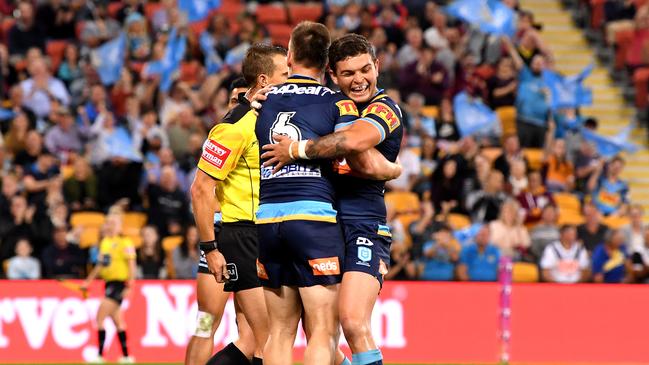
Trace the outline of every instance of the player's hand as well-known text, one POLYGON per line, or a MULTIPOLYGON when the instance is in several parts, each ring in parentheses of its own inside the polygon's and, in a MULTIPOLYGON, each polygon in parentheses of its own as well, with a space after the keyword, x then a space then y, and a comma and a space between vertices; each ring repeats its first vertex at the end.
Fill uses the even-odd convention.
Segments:
POLYGON ((229 279, 229 275, 227 269, 226 261, 222 253, 216 249, 206 254, 206 259, 208 268, 215 278, 218 283, 224 283, 229 279))
POLYGON ((274 174, 281 170, 286 165, 292 162, 293 160, 290 156, 289 149, 294 141, 288 137, 283 135, 274 135, 273 138, 276 142, 275 144, 269 144, 262 146, 262 150, 266 151, 261 156, 262 160, 267 159, 263 164, 264 167, 274 166, 273 173, 274 174))
POLYGON ((251 107, 254 109, 258 110, 262 108, 261 102, 265 101, 267 98, 266 94, 271 90, 272 86, 270 85, 258 90, 253 96, 252 94, 251 103, 251 107))

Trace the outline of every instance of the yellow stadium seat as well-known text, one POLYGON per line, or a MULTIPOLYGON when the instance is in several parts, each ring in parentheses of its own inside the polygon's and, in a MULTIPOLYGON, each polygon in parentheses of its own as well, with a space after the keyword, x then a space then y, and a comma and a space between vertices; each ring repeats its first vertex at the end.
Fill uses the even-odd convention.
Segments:
POLYGON ((492 164, 493 164, 498 157, 502 154, 502 149, 498 147, 489 147, 487 148, 483 148, 480 153, 492 164))
POLYGON ((140 229, 146 224, 147 220, 147 214, 140 212, 125 212, 122 217, 122 223, 124 227, 135 228, 140 229))
POLYGON ((72 214, 70 220, 72 227, 101 227, 105 220, 105 216, 103 213, 95 212, 77 212, 72 214))
POLYGON ((500 121, 502 129, 503 136, 509 135, 517 133, 516 120, 517 115, 516 108, 512 106, 501 107, 496 109, 495 111, 500 121))
POLYGON ((421 147, 409 147, 409 150, 414 154, 418 156, 422 155, 421 154, 421 147))
POLYGON ((61 167, 61 175, 64 180, 69 178, 73 176, 74 174, 74 167, 71 165, 65 165, 61 167))
POLYGON ((6 259, 2 261, 2 267, 3 271, 5 274, 6 275, 8 271, 9 263, 9 259, 6 259))
POLYGON ((566 193, 554 193, 552 196, 556 204, 559 208, 561 210, 579 212, 581 211, 581 204, 578 198, 574 194, 566 193))
POLYGON ((397 218, 400 222, 403 227, 405 234, 404 240, 404 244, 410 247, 412 243, 412 239, 409 233, 409 228, 412 223, 420 219, 420 213, 405 213, 397 216, 397 218))
POLYGON ((538 267, 534 264, 521 262, 517 262, 513 263, 512 274, 512 278, 513 282, 522 283, 530 283, 539 281, 539 272, 538 267))
POLYGON ((84 226, 80 234, 79 243, 79 247, 84 249, 98 244, 100 239, 100 228, 92 226, 84 226))
POLYGON ((178 235, 174 236, 170 236, 163 238, 162 242, 162 246, 165 251, 167 252, 171 252, 182 243, 183 239, 183 237, 178 235))
POLYGON ((621 228, 626 225, 630 224, 630 220, 628 217, 612 216, 608 216, 603 218, 603 223, 609 227, 613 229, 617 229, 621 228))
POLYGON ((411 213, 418 213, 420 208, 419 200, 418 196, 414 193, 410 192, 389 192, 385 194, 385 202, 390 205, 395 209, 396 214, 411 213))
POLYGON ((131 239, 135 248, 139 248, 142 244, 142 239, 141 235, 137 234, 134 235, 130 234, 125 236, 131 239))
POLYGON ((558 224, 563 225, 569 224, 570 225, 579 225, 584 223, 585 221, 584 217, 578 211, 566 210, 559 209, 559 213, 558 224))
POLYGON ((424 116, 432 118, 438 118, 439 114, 439 108, 436 106, 424 106, 421 111, 424 116))
POLYGON ((539 148, 525 148, 523 151, 525 156, 528 160, 530 169, 535 170, 540 170, 542 166, 543 150, 539 148))
POLYGON ((471 225, 471 222, 469 217, 462 214, 453 213, 449 214, 447 218, 447 222, 451 227, 452 229, 457 230, 465 228, 471 225))

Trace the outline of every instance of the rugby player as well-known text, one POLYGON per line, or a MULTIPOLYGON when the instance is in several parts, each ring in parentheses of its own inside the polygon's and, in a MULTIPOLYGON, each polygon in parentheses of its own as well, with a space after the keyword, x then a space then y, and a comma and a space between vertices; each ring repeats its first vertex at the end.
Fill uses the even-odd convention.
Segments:
MULTIPOLYGON (((352 365, 382 364, 382 356, 372 337, 370 324, 372 311, 380 290, 384 275, 388 270, 391 236, 389 228, 386 224, 386 213, 384 199, 384 182, 354 176, 354 165, 343 160, 337 162, 335 169, 337 173, 336 184, 338 216, 342 224, 346 243, 344 270, 339 301, 339 313, 343 331, 353 353, 352 365)), ((398 105, 377 87, 378 62, 372 46, 364 37, 354 34, 348 34, 334 41, 329 49, 330 72, 334 81, 345 95, 355 102, 361 112, 360 118, 347 125, 340 123, 336 126, 337 132, 323 137, 298 141, 283 135, 274 135, 275 143, 262 146, 266 152, 261 157, 266 160, 263 168, 274 165, 274 171, 281 171, 286 164, 293 163, 294 157, 304 161, 312 159, 335 158, 354 156, 350 161, 374 147, 389 161, 396 161, 402 137, 402 115, 398 105)))
POLYGON ((244 58, 242 72, 249 89, 247 93, 238 97, 239 104, 224 117, 223 121, 212 129, 204 145, 196 176, 191 189, 192 205, 201 240, 200 248, 206 259, 199 266, 199 304, 203 303, 208 311, 199 310, 194 345, 189 348, 187 358, 198 363, 205 363, 205 354, 211 352, 211 338, 215 329, 216 316, 220 322, 228 292, 234 292, 235 308, 243 314, 252 331, 253 339, 246 339, 245 322, 240 328, 240 341, 229 345, 213 357, 207 364, 249 364, 252 356, 253 364, 262 362, 263 348, 268 336, 267 313, 262 289, 257 273, 256 261, 258 254, 257 231, 254 223, 258 202, 259 176, 259 150, 254 127, 256 117, 246 97, 265 86, 284 82, 287 77, 286 51, 281 48, 258 44, 251 47, 244 58), (214 214, 219 204, 222 216, 222 223, 217 241, 214 230, 214 214), (215 277, 217 283, 224 283, 223 288, 213 285, 215 277), (208 303, 213 297, 219 308, 208 303), (211 273, 214 277, 208 280, 206 273, 211 273), (197 337, 207 338, 205 341, 195 339, 197 337), (194 350, 198 356, 194 358, 194 350))
POLYGON ((126 331, 126 325, 120 306, 124 298, 128 297, 134 282, 136 273, 136 252, 132 240, 121 235, 122 227, 122 219, 119 213, 111 213, 107 215, 103 230, 104 237, 99 244, 99 253, 96 267, 89 274, 87 278, 81 285, 82 291, 87 291, 90 284, 99 274, 105 281, 105 296, 100 303, 97 313, 98 347, 98 357, 92 362, 103 363, 103 353, 106 334, 104 327, 104 322, 107 317, 111 318, 115 325, 120 343, 123 356, 118 361, 122 363, 134 363, 134 358, 128 354, 126 331))

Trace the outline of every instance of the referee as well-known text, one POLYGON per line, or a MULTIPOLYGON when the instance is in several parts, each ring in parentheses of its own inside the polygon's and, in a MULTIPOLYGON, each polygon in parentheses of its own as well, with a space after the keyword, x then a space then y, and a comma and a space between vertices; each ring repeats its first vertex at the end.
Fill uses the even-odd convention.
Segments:
MULTIPOLYGON (((256 117, 249 104, 249 99, 258 90, 269 85, 283 83, 288 75, 286 51, 282 48, 258 44, 249 49, 243 61, 242 72, 249 89, 247 93, 239 96, 239 104, 226 115, 221 123, 212 128, 204 144, 195 179, 191 187, 192 206, 201 241, 200 248, 206 259, 208 272, 213 274, 218 283, 224 282, 224 292, 234 292, 236 311, 242 312, 254 335, 255 345, 252 349, 239 348, 231 343, 207 363, 230 364, 249 364, 252 356, 253 364, 260 363, 268 333, 267 313, 262 289, 257 274, 256 262, 258 255, 257 229, 254 222, 258 203, 260 171, 258 143, 255 134, 256 117), (214 230, 214 214, 220 204, 222 218, 222 227, 216 239, 214 230)), ((214 323, 213 313, 198 312, 196 337, 205 337, 205 331, 201 331, 201 324, 214 323)), ((199 270, 205 273, 205 265, 199 265, 199 270)))

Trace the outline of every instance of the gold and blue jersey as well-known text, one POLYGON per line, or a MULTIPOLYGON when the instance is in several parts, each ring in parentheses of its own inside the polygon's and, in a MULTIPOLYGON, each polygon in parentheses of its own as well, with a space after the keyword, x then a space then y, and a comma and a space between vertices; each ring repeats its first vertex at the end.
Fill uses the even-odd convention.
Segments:
MULTIPOLYGON (((296 141, 316 138, 333 133, 335 124, 350 122, 358 118, 358 113, 352 102, 343 95, 335 92, 309 77, 293 75, 286 82, 271 89, 258 117, 255 131, 260 146, 274 142, 273 135, 285 135, 296 141)), ((271 167, 261 169, 260 200, 256 218, 258 224, 271 223, 292 220, 305 220, 335 222, 337 213, 334 207, 335 196, 334 187, 331 180, 332 170, 331 162, 324 160, 298 160, 273 175, 271 167)))

